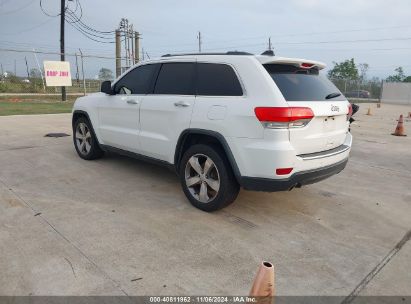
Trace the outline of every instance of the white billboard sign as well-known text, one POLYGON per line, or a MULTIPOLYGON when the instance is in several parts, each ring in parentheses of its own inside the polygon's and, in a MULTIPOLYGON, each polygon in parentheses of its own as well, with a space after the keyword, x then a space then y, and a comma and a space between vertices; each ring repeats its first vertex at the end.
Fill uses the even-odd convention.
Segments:
POLYGON ((44 68, 46 84, 48 86, 72 86, 72 83, 70 70, 70 66, 69 62, 65 61, 44 61, 44 68))

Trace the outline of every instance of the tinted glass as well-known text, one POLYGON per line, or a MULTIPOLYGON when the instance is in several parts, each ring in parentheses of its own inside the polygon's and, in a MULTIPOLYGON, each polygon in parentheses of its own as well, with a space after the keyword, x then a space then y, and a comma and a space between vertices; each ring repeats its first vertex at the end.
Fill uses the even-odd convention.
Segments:
POLYGON ((146 94, 150 93, 152 83, 154 74, 158 67, 158 64, 151 64, 147 65, 141 66, 130 71, 115 84, 115 94, 146 94))
POLYGON ((319 73, 319 70, 315 68, 307 69, 302 69, 291 65, 271 64, 264 65, 264 66, 276 84, 287 101, 324 101, 345 100, 345 98, 342 94, 336 98, 326 99, 326 96, 332 93, 340 93, 337 87, 327 78, 319 73))
POLYGON ((193 95, 194 93, 193 87, 194 81, 194 71, 195 63, 164 63, 161 67, 156 83, 154 91, 154 94, 165 94, 188 95, 193 95))
POLYGON ((198 70, 197 87, 197 95, 218 96, 242 96, 243 94, 241 86, 236 74, 233 69, 229 66, 224 64, 220 64, 198 63, 197 66, 198 70))

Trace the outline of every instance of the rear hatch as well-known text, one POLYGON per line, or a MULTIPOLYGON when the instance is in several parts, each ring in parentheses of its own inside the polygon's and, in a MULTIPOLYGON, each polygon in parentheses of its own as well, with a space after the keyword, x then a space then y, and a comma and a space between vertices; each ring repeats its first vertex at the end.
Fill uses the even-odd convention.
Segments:
POLYGON ((347 134, 349 124, 347 120, 348 106, 347 100, 328 78, 319 73, 319 67, 314 64, 306 63, 294 63, 288 64, 284 63, 266 64, 263 65, 276 84, 290 107, 308 107, 313 111, 314 116, 308 124, 302 127, 289 127, 290 142, 296 151, 297 155, 318 152, 333 149, 343 144, 347 134))

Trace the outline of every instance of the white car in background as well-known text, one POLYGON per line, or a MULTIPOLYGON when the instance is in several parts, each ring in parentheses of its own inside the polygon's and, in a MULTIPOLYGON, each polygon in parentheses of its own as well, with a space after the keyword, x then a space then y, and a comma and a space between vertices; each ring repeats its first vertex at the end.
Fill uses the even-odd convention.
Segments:
POLYGON ((320 72, 326 65, 316 61, 265 55, 256 55, 240 52, 229 53, 169 55, 137 64, 122 75, 112 85, 109 81, 102 84, 102 92, 79 98, 74 104, 72 121, 74 145, 80 157, 89 160, 101 157, 106 150, 158 162, 173 168, 180 177, 183 190, 189 201, 196 207, 206 211, 212 211, 225 207, 236 199, 240 186, 247 190, 268 191, 283 191, 320 181, 343 170, 348 160, 353 136, 349 132, 350 104, 334 85, 320 72))

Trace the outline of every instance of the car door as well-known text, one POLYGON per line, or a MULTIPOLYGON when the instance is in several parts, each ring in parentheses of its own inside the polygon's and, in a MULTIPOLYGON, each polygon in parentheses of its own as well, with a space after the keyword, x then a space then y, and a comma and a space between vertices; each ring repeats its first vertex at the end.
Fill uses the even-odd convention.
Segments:
POLYGON ((143 154, 158 159, 173 163, 176 144, 179 136, 183 130, 189 127, 195 100, 194 91, 195 60, 192 61, 163 63, 160 68, 154 88, 153 93, 146 95, 143 99, 140 110, 140 141, 143 154))
POLYGON ((140 110, 142 97, 152 89, 153 81, 153 76, 156 72, 159 66, 154 64, 139 66, 130 71, 118 80, 113 87, 113 95, 107 95, 98 106, 99 110, 99 129, 102 140, 104 144, 121 149, 138 153, 140 152, 139 132, 140 128, 140 110))

